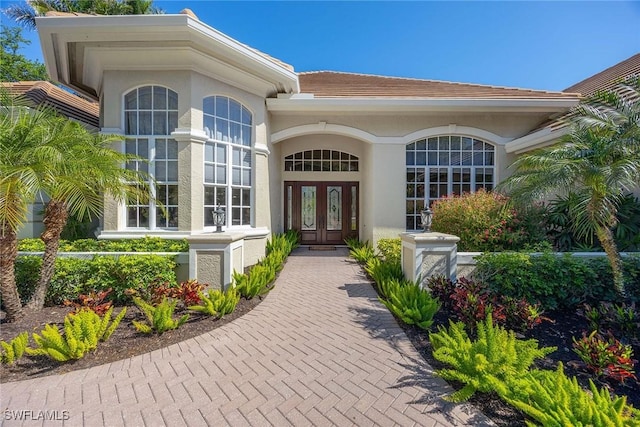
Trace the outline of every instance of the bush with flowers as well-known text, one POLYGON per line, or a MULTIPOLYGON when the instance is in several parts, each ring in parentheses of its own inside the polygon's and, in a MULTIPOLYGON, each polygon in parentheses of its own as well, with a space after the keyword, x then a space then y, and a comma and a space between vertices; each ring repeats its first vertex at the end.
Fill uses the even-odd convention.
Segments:
POLYGON ((432 204, 433 218, 432 230, 455 235, 461 238, 457 250, 464 251, 493 252, 508 250, 519 250, 531 248, 546 242, 545 229, 543 225, 544 211, 542 207, 533 206, 526 209, 516 209, 508 204, 508 198, 498 193, 486 191, 482 189, 476 192, 449 196, 436 201, 432 204))

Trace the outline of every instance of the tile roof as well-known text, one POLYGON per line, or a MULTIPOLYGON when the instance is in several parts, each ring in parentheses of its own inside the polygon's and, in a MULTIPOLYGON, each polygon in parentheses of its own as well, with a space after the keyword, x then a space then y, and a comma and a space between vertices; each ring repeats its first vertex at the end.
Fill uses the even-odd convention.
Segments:
POLYGON ((501 99, 550 99, 574 98, 575 94, 568 93, 474 84, 392 77, 328 71, 298 73, 302 93, 310 93, 319 98, 340 98, 344 97, 361 98, 444 98, 449 99, 458 98, 501 99))
MULTIPOLYGON (((640 75, 640 52, 631 57, 600 72, 567 88, 562 92, 567 92, 578 93, 585 97, 592 95, 600 90, 611 90, 621 81, 632 75, 636 74, 640 75)), ((532 134, 544 129, 548 129, 554 131, 564 128, 569 122, 571 117, 571 113, 567 113, 556 118, 545 121, 528 133, 532 134)))
POLYGON ((22 96, 35 106, 45 105, 55 109, 59 114, 96 128, 99 128, 99 104, 79 97, 49 82, 41 81, 23 81, 19 82, 0 82, 0 86, 6 89, 10 94, 22 96))
POLYGON ((576 92, 586 96, 590 95, 600 90, 605 90, 613 88, 618 81, 634 74, 640 74, 640 53, 633 56, 598 73, 564 90, 564 92, 576 92))

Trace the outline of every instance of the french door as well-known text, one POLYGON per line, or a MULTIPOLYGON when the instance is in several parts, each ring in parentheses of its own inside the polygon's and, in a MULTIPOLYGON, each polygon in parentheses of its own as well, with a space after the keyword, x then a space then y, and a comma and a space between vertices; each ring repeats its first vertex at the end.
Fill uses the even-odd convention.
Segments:
POLYGON ((346 237, 358 237, 358 182, 301 182, 285 182, 285 230, 294 229, 300 232, 302 244, 343 244, 346 237))

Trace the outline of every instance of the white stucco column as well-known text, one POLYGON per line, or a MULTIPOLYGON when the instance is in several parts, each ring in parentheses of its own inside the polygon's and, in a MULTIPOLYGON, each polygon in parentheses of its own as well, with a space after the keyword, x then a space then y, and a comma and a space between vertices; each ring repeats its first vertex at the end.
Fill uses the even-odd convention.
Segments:
POLYGON ((178 142, 178 197, 179 201, 178 220, 179 230, 187 232, 200 231, 204 229, 204 146, 208 136, 202 130, 178 128, 170 135, 178 142))
POLYGON ((400 235, 402 243, 402 249, 401 253, 403 273, 407 279, 414 281, 419 280, 423 286, 426 280, 430 277, 436 275, 446 276, 452 280, 456 280, 457 260, 457 242, 461 239, 457 236, 436 232, 427 232, 423 233, 403 233, 400 235))

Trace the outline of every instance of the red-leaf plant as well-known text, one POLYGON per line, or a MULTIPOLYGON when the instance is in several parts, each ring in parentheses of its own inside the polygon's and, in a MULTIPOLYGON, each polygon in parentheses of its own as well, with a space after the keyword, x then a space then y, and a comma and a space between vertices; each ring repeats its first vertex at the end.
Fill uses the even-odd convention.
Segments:
POLYGON ((609 333, 605 340, 597 331, 593 331, 589 336, 583 333, 583 337, 579 340, 573 339, 573 343, 574 350, 585 364, 587 368, 598 376, 604 376, 623 383, 627 378, 632 378, 636 379, 633 369, 636 361, 632 359, 633 355, 633 350, 631 346, 623 344, 609 333))
POLYGON ((80 294, 76 301, 64 300, 64 306, 74 306, 74 313, 76 313, 83 309, 87 308, 93 311, 100 316, 104 315, 112 306, 112 301, 105 301, 105 298, 112 292, 112 288, 98 292, 93 291, 88 294, 80 294))

